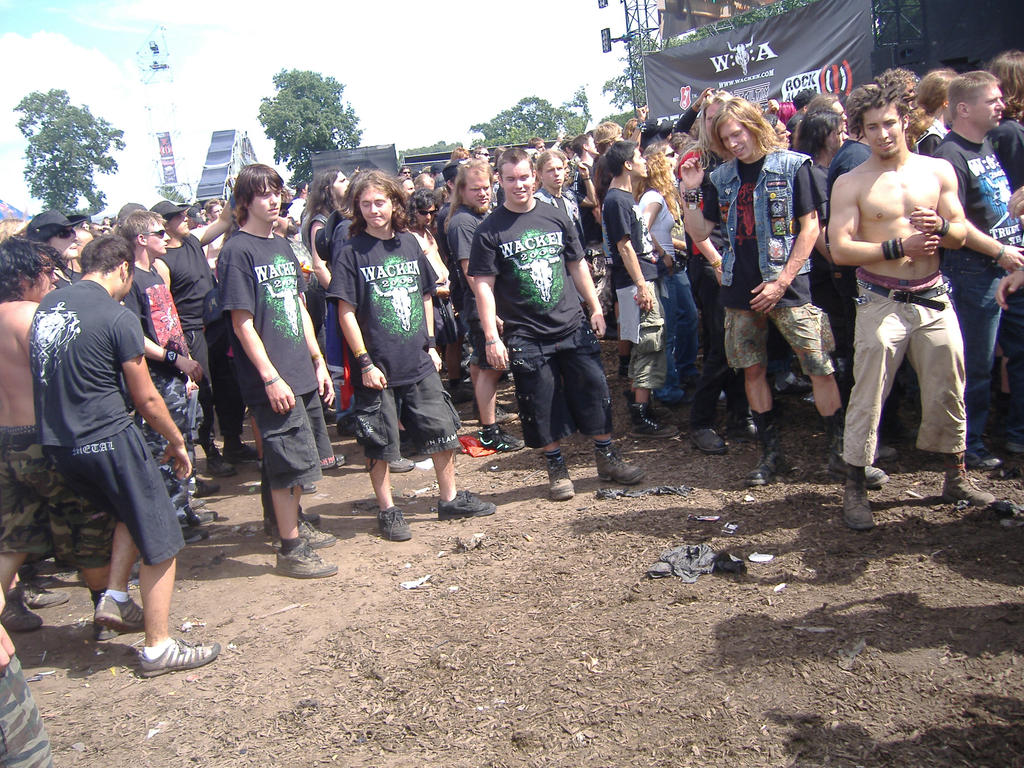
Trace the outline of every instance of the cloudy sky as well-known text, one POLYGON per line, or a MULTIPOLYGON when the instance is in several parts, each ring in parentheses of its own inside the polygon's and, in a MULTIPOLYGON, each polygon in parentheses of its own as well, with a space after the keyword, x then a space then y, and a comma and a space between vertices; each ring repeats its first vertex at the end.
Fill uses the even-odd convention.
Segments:
POLYGON ((98 177, 109 207, 116 209, 125 201, 156 202, 157 148, 152 131, 171 130, 180 179, 198 182, 212 130, 236 129, 248 132, 260 161, 273 162, 272 145, 264 136, 256 115, 262 97, 272 95, 272 76, 282 69, 308 69, 334 77, 346 86, 344 96, 359 116, 365 145, 395 143, 399 149, 443 141, 467 141, 469 125, 487 120, 525 96, 537 95, 559 104, 584 85, 596 119, 613 111, 600 92, 603 82, 620 71, 621 43, 608 55, 600 51, 600 28, 610 26, 613 38, 625 32, 623 5, 615 0, 601 10, 596 0, 518 0, 513 3, 465 0, 438 2, 399 0, 271 3, 233 0, 177 5, 151 0, 0 0, 0 57, 7 85, 0 93, 0 109, 10 117, 0 124, 0 199, 33 214, 40 204, 30 198, 23 176, 25 141, 16 127, 15 105, 31 90, 67 89, 74 104, 83 104, 125 132, 126 151, 118 154, 119 174, 98 177), (150 39, 165 39, 173 81, 144 84, 138 54, 150 39))

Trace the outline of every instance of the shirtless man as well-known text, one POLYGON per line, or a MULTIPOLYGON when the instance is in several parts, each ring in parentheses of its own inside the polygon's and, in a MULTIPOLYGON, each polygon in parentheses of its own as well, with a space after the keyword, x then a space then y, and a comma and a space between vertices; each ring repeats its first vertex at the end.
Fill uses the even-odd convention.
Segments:
POLYGON ((862 135, 873 153, 867 161, 838 179, 833 190, 829 228, 831 251, 836 263, 860 267, 857 272, 859 291, 855 332, 854 384, 847 412, 843 457, 848 465, 844 504, 844 522, 855 530, 868 530, 875 525, 866 494, 864 468, 872 463, 876 447, 881 407, 905 354, 917 372, 921 390, 922 414, 917 447, 942 454, 946 463, 943 499, 985 506, 995 497, 974 487, 968 479, 964 462, 966 431, 963 342, 940 267, 938 247, 961 248, 967 236, 964 213, 957 194, 957 179, 948 162, 909 153, 905 140, 909 109, 897 94, 870 84, 849 113, 851 126, 862 135))

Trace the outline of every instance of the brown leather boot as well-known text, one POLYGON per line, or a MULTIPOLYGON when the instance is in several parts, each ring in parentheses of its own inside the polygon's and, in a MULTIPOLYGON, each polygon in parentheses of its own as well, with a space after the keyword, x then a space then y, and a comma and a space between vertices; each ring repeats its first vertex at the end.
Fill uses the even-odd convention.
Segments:
POLYGON ((844 521, 852 530, 869 530, 875 526, 872 513, 866 492, 865 468, 846 464, 846 479, 844 499, 844 521))
POLYGON ((942 496, 943 500, 952 503, 960 501, 967 501, 971 506, 980 507, 987 506, 995 501, 995 496, 977 487, 968 475, 965 463, 964 453, 945 455, 945 479, 942 496))

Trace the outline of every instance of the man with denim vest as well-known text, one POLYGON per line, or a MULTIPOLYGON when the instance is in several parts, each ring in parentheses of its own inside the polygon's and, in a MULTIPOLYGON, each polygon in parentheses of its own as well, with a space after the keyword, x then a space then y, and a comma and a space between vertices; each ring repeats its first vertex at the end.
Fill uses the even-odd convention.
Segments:
POLYGON ((964 401, 964 341, 950 302, 949 287, 940 269, 939 245, 953 250, 963 246, 967 230, 955 172, 946 161, 910 153, 905 139, 909 110, 897 92, 871 84, 859 89, 858 97, 847 102, 851 127, 863 136, 872 153, 868 160, 838 179, 833 190, 829 228, 831 254, 836 264, 856 266, 858 289, 854 349, 854 384, 848 407, 844 456, 849 465, 844 500, 844 522, 855 530, 868 530, 875 525, 865 491, 864 469, 874 457, 882 405, 905 355, 916 370, 920 387, 922 418, 917 440, 918 448, 942 454, 946 470, 943 499, 984 507, 995 498, 970 484, 964 463, 967 429, 964 401))
POLYGON ((713 121, 712 134, 723 155, 733 157, 711 173, 712 184, 700 210, 700 191, 704 173, 696 156, 685 161, 679 172, 684 191, 684 225, 696 242, 708 237, 715 224, 722 222, 728 238, 724 248, 721 297, 725 308, 725 352, 730 366, 743 369, 746 392, 762 446, 761 464, 745 478, 748 487, 770 484, 784 466, 770 388, 766 379, 768 319, 776 325, 799 359, 803 369, 812 381, 815 405, 825 421, 830 446, 830 468, 841 465, 843 413, 829 353, 834 345, 827 318, 810 301, 808 258, 819 231, 813 182, 810 172, 810 157, 781 149, 773 128, 767 123, 758 107, 741 98, 726 103, 713 121))

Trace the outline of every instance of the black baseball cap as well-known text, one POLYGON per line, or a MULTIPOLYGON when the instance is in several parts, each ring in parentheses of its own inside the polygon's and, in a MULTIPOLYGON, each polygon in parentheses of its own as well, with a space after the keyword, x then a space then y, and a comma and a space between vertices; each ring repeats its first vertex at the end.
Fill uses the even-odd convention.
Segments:
POLYGON ((27 239, 35 241, 44 242, 58 233, 61 229, 74 227, 86 220, 87 216, 74 216, 69 218, 58 211, 47 210, 34 217, 27 226, 25 233, 27 239))
POLYGON ((151 207, 150 211, 162 216, 166 220, 183 213, 189 209, 191 205, 171 202, 172 201, 163 200, 151 207))

